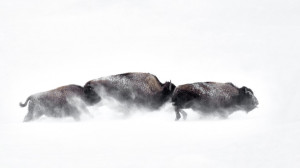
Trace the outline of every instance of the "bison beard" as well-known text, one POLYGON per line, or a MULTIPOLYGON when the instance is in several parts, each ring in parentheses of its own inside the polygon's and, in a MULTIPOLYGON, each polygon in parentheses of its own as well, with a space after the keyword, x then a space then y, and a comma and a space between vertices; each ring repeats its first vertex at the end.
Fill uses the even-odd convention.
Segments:
POLYGON ((183 110, 184 109, 190 108, 203 114, 210 115, 215 114, 224 118, 228 117, 232 113, 238 110, 242 110, 248 112, 254 109, 259 104, 251 89, 246 87, 238 88, 231 83, 226 83, 204 82, 195 83, 182 85, 181 85, 176 88, 173 94, 172 99, 173 105, 175 106, 176 120, 180 120, 182 113, 184 120, 187 115, 183 110))
POLYGON ((29 101, 28 112, 24 119, 25 122, 33 120, 38 118, 44 115, 52 117, 63 117, 70 116, 74 118, 75 120, 79 120, 80 115, 82 111, 89 114, 89 113, 86 107, 88 105, 92 105, 99 102, 102 99, 96 93, 91 90, 87 91, 82 87, 77 85, 68 85, 52 90, 46 92, 38 93, 27 98, 26 102, 24 104, 20 103, 20 107, 25 107, 29 101))

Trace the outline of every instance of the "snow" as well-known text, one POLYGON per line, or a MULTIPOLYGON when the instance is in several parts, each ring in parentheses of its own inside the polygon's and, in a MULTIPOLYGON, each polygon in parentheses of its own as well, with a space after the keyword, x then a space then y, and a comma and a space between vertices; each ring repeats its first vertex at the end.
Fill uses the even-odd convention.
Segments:
POLYGON ((1 167, 8 167, 122 167, 222 167, 298 167, 300 158, 299 149, 299 134, 299 122, 278 125, 272 128, 264 123, 259 123, 255 120, 248 121, 243 120, 205 121, 178 122, 162 121, 137 121, 133 120, 125 121, 86 122, 80 122, 76 123, 72 122, 53 121, 50 123, 7 124, 2 124, 1 127, 2 136, 1 141, 1 167))
POLYGON ((300 167, 300 116, 298 103, 300 99, 299 89, 300 81, 299 50, 300 42, 299 1, 294 0, 280 1, 262 0, 246 1, 197 0, 173 1, 117 1, 47 0, 43 1, 33 0, 27 1, 11 0, 0 2, 0 77, 1 81, 0 96, 0 167, 8 168, 23 167, 108 167, 215 167, 283 167, 296 168, 300 167), (170 103, 157 111, 151 113, 141 109, 130 111, 130 115, 126 115, 127 110, 114 108, 114 104, 106 106, 104 102, 99 106, 89 108, 93 117, 83 115, 81 121, 77 122, 70 118, 58 119, 43 117, 36 121, 28 123, 22 123, 28 109, 19 107, 19 102, 24 102, 29 95, 49 90, 69 84, 83 85, 90 80, 126 72, 148 72, 156 75, 161 82, 171 81, 177 85, 188 83, 211 81, 220 82, 231 82, 238 87, 246 86, 252 89, 260 104, 258 108, 249 113, 237 112, 225 120, 213 118, 203 118, 191 110, 186 110, 189 120, 174 122, 175 115, 170 103))

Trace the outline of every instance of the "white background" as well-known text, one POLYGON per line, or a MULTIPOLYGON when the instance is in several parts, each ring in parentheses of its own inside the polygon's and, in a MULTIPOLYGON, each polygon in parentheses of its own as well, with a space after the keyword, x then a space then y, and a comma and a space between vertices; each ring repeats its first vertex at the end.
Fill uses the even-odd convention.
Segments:
POLYGON ((59 0, 33 0, 27 1, 17 0, 0 1, 0 103, 0 167, 300 167, 300 112, 298 106, 300 98, 299 92, 300 52, 300 2, 295 0, 278 1, 264 0, 226 0, 145 1, 59 0), (192 110, 187 110, 189 117, 186 122, 173 122, 175 117, 170 104, 153 113, 138 111, 132 116, 123 120, 117 111, 104 106, 96 109, 90 108, 94 118, 84 116, 82 121, 76 122, 70 118, 62 119, 43 118, 30 124, 21 122, 27 112, 27 108, 20 108, 18 104, 32 94, 69 84, 84 85, 88 80, 124 72, 149 72, 156 75, 163 82, 170 80, 177 85, 194 82, 205 81, 231 82, 240 87, 246 86, 252 89, 259 101, 259 107, 248 114, 237 112, 227 120, 208 119, 202 120, 192 110))

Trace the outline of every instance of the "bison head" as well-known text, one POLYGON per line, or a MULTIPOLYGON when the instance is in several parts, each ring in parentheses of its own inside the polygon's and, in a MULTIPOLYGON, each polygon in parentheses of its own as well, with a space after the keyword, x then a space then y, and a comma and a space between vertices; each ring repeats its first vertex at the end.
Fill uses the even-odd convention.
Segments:
POLYGON ((84 91, 86 98, 86 103, 90 105, 93 105, 101 101, 101 97, 99 96, 91 85, 89 81, 84 87, 84 91))
POLYGON ((252 110, 257 107, 258 103, 259 104, 257 99, 254 95, 253 91, 250 89, 246 87, 242 87, 241 89, 240 87, 239 94, 239 102, 243 109, 247 111, 248 112, 252 110))
POLYGON ((172 82, 171 84, 171 80, 170 82, 165 82, 163 85, 163 93, 164 95, 168 95, 168 96, 172 94, 176 87, 172 82))

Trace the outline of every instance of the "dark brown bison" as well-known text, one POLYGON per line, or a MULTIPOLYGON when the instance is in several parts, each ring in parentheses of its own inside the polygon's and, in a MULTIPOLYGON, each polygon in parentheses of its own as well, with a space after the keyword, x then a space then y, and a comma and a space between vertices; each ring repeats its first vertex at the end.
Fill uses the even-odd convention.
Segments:
POLYGON ((61 117, 70 116, 74 118, 75 120, 79 120, 79 117, 82 111, 89 113, 85 105, 92 105, 98 103, 102 98, 95 92, 91 89, 84 89, 83 87, 75 85, 69 85, 63 86, 52 90, 36 94, 29 96, 24 104, 20 103, 20 107, 25 107, 29 101, 28 112, 26 116, 25 115, 24 121, 30 121, 38 118, 44 115, 54 117, 61 117))
POLYGON ((173 92, 176 86, 170 82, 165 82, 164 84, 159 81, 157 77, 149 73, 123 73, 125 74, 111 75, 113 76, 104 77, 87 82, 83 88, 88 89, 92 88, 103 98, 112 98, 122 103, 129 105, 130 108, 132 105, 140 107, 144 107, 148 109, 157 109, 170 99, 173 92))
POLYGON ((176 120, 179 120, 181 118, 180 113, 182 114, 184 119, 185 119, 187 115, 182 109, 190 108, 196 111, 200 111, 204 114, 215 114, 225 118, 229 115, 235 111, 239 110, 243 110, 247 112, 251 111, 258 105, 258 101, 254 95, 252 90, 246 87, 239 88, 231 83, 202 82, 198 82, 200 83, 196 83, 181 85, 176 88, 172 96, 172 102, 175 107, 176 116, 176 120))

